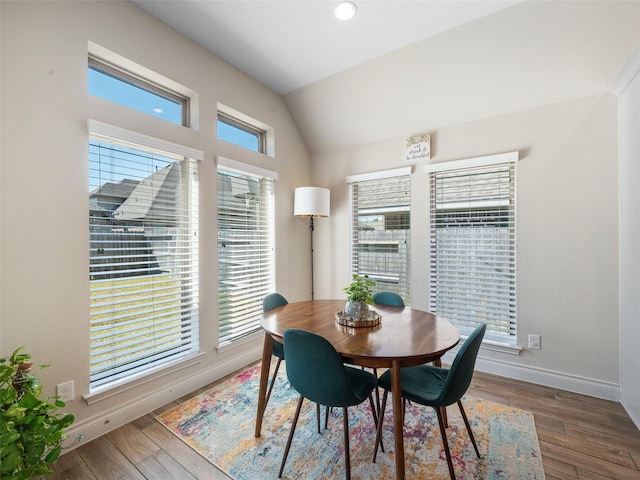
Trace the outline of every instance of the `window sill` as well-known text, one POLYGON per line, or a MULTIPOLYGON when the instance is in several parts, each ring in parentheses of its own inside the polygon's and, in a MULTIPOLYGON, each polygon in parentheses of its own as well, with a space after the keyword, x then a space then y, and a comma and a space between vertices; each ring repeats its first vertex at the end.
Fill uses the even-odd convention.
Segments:
POLYGON ((92 405, 121 394, 134 388, 136 388, 160 378, 191 367, 201 362, 204 353, 200 352, 190 357, 175 362, 160 366, 155 369, 140 373, 139 375, 117 382, 112 383, 82 397, 86 401, 88 405, 92 405))
POLYGON ((481 349, 493 351, 515 355, 519 355, 523 348, 517 345, 512 345, 500 342, 493 341, 489 340, 484 340, 481 345, 481 349))
MULTIPOLYGON (((483 339, 480 349, 486 351, 492 351, 514 355, 520 355, 523 348, 519 346, 493 340, 483 339)), ((459 349, 461 347, 469 336, 465 334, 461 334, 461 339, 458 345, 453 349, 449 352, 456 353, 459 349)))
POLYGON ((250 343, 254 343, 255 341, 264 337, 264 330, 260 329, 255 332, 235 340, 224 343, 216 347, 218 353, 220 353, 232 350, 250 343))

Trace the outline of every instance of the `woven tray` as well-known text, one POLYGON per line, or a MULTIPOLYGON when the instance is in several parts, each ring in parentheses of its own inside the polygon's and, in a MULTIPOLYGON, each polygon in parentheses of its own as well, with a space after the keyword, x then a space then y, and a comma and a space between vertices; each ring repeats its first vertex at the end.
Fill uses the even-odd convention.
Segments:
POLYGON ((342 310, 335 313, 336 323, 344 326, 355 327, 373 327, 379 325, 381 321, 381 316, 376 312, 372 310, 369 310, 367 318, 363 319, 352 319, 351 317, 344 314, 342 310))

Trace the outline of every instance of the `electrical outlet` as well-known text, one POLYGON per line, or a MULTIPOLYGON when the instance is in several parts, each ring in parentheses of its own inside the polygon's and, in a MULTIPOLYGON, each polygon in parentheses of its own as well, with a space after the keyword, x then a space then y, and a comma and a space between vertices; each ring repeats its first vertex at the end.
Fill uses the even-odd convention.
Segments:
POLYGON ((57 397, 62 401, 66 403, 74 400, 74 381, 72 380, 57 385, 56 390, 57 397))
POLYGON ((528 337, 528 345, 530 349, 541 349, 541 339, 540 335, 534 334, 529 334, 528 337))

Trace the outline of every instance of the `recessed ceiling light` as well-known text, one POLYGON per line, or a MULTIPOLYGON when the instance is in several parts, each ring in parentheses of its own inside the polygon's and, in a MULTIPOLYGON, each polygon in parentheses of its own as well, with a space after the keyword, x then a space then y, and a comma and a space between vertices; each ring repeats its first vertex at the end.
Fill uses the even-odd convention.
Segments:
POLYGON ((334 13, 337 18, 344 21, 352 19, 356 15, 357 7, 355 3, 351 1, 340 1, 336 6, 334 13))

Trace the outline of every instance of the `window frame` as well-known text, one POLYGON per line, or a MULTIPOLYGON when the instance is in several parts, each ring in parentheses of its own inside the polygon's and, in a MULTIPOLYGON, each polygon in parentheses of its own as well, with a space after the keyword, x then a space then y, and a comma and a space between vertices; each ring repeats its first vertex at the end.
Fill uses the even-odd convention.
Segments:
MULTIPOLYGON (((156 154, 173 161, 172 165, 179 165, 181 181, 180 192, 175 195, 181 212, 185 210, 185 214, 180 213, 180 218, 186 219, 177 226, 181 238, 169 240, 176 243, 167 255, 178 255, 181 267, 177 270, 171 269, 172 283, 179 282, 177 287, 180 293, 180 304, 172 306, 179 315, 182 341, 179 348, 172 347, 173 354, 159 356, 155 354, 145 355, 138 366, 122 366, 128 363, 114 363, 112 367, 99 372, 113 372, 107 375, 99 374, 91 366, 90 377, 90 392, 87 399, 108 391, 159 371, 165 371, 173 365, 190 361, 200 353, 199 322, 199 284, 198 273, 199 269, 198 218, 198 183, 197 178, 198 164, 204 157, 204 152, 93 120, 89 120, 87 125, 89 134, 89 149, 93 142, 101 142, 118 148, 133 149, 146 155, 156 154)), ((115 310, 121 296, 111 298, 115 310)), ((163 328, 168 325, 160 319, 157 324, 157 328, 163 328)), ((92 245, 90 251, 97 256, 96 249, 92 245)), ((89 226, 91 231, 94 222, 90 219, 89 226)), ((124 275, 123 278, 135 278, 130 275, 124 275)), ((94 293, 90 292, 90 298, 94 299, 94 293)), ((97 338, 90 332, 90 338, 97 338)), ((90 189, 93 185, 89 177, 90 189)), ((138 275, 140 280, 146 275, 138 275)), ((91 351, 89 359, 94 359, 91 351)), ((95 319, 91 318, 92 326, 95 319)), ((166 238, 163 244, 166 248, 166 238)), ((92 160, 89 154, 90 165, 92 160)))
POLYGON ((217 122, 222 123, 255 137, 257 138, 258 149, 254 150, 239 143, 220 137, 220 130, 218 127, 218 139, 259 153, 265 154, 267 145, 267 132, 263 129, 257 127, 251 124, 226 113, 219 111, 217 117, 217 122))
POLYGON ((217 204, 218 228, 218 322, 219 329, 218 349, 223 350, 231 346, 242 343, 248 338, 261 331, 259 320, 262 310, 262 301, 266 295, 275 291, 275 186, 278 176, 276 172, 240 162, 225 157, 217 156, 217 179, 218 183, 217 204), (230 211, 229 204, 233 202, 231 196, 221 197, 224 193, 220 183, 228 178, 232 182, 231 177, 238 179, 245 177, 258 187, 261 196, 257 207, 264 209, 261 215, 249 210, 246 217, 239 220, 245 220, 255 213, 256 223, 239 222, 224 218, 222 204, 230 211), (242 267, 242 274, 246 283, 247 274, 251 275, 251 291, 248 295, 245 290, 239 288, 240 279, 231 277, 231 283, 223 276, 236 273, 237 268, 232 265, 233 256, 225 257, 221 249, 227 247, 224 240, 234 225, 244 225, 245 229, 235 229, 241 242, 251 238, 258 241, 240 249, 238 255, 249 251, 264 250, 258 259, 253 258, 244 260, 245 264, 252 265, 252 270, 242 267), (251 232, 260 231, 259 237, 252 237, 251 232), (229 294, 235 287, 236 293, 229 294), (224 288, 227 284, 231 285, 229 289, 224 288), (237 319, 231 319, 232 315, 236 315, 237 319))
MULTIPOLYGON (((517 300, 516 296, 517 276, 516 266, 517 242, 516 230, 517 214, 517 198, 516 194, 517 164, 519 153, 515 151, 506 153, 426 165, 425 170, 428 174, 429 194, 428 210, 429 214, 429 309, 434 313, 448 318, 459 327, 463 336, 467 335, 478 322, 486 323, 488 328, 483 343, 517 350, 517 300), (493 214, 485 216, 481 225, 493 225, 494 232, 498 228, 507 231, 501 237, 503 241, 500 245, 508 244, 506 261, 501 267, 510 274, 503 274, 501 284, 504 303, 496 309, 485 309, 490 314, 500 314, 494 322, 484 321, 480 312, 474 317, 470 314, 463 318, 448 310, 438 309, 438 303, 442 304, 443 300, 438 300, 438 281, 438 244, 436 215, 444 216, 446 211, 471 214, 478 211, 478 207, 493 209, 493 214), (494 192, 487 194, 487 198, 481 200, 461 199, 459 205, 464 205, 462 209, 454 208, 456 202, 440 203, 447 206, 436 211, 436 205, 438 193, 434 183, 437 175, 448 172, 458 172, 461 178, 465 172, 470 175, 482 168, 502 168, 508 171, 509 179, 507 197, 497 198, 494 192), (504 215, 498 216, 499 210, 507 212, 506 225, 504 215), (496 218, 501 223, 500 227, 496 226, 496 218), (490 330, 492 325, 496 325, 495 329, 490 330), (500 330, 507 331, 499 334, 500 330)), ((477 285, 479 280, 450 280, 460 285, 477 285)), ((471 295, 467 301, 473 310, 475 297, 471 295)), ((442 287, 445 294, 452 284, 445 282, 442 287)), ((492 293, 484 299, 494 300, 498 295, 492 293)), ((454 255, 449 252, 446 257, 439 257, 445 261, 454 255)), ((498 259, 498 254, 494 253, 491 258, 498 259)), ((493 274, 500 269, 494 267, 493 274)), ((449 213, 452 220, 455 213, 449 213)), ((455 298, 448 303, 456 303, 455 298)), ((479 218, 472 215, 466 218, 479 218)), ((458 304, 466 303, 459 299, 458 304)), ((491 243, 495 248, 499 245, 491 243)))
MULTIPOLYGON (((375 291, 391 291, 402 296, 406 305, 411 305, 411 170, 411 166, 394 169, 347 176, 347 182, 350 186, 351 228, 351 274, 367 275, 377 283, 375 291), (399 240, 382 240, 366 242, 361 242, 360 235, 359 220, 362 215, 359 205, 361 199, 358 192, 361 186, 375 182, 393 181, 404 177, 407 183, 407 202, 401 206, 379 205, 372 207, 369 213, 373 216, 377 211, 379 215, 384 215, 386 223, 387 213, 394 212, 401 216, 407 215, 408 219, 397 224, 407 228, 386 228, 378 232, 387 232, 399 230, 406 231, 405 245, 403 249, 399 246, 399 240), (364 244, 384 248, 393 261, 393 252, 382 246, 398 245, 397 259, 403 258, 400 250, 404 251, 404 262, 395 269, 398 281, 397 288, 385 285, 385 274, 365 268, 361 261, 362 252, 360 246, 364 244)), ((388 277, 389 267, 385 265, 384 272, 388 277)), ((377 194, 375 200, 380 198, 377 194)), ((381 254, 376 257, 384 256, 381 254)))
MULTIPOLYGON (((143 90, 180 105, 181 115, 181 121, 179 125, 186 127, 190 127, 190 98, 161 85, 116 64, 103 59, 95 55, 89 54, 88 59, 88 69, 92 69, 100 72, 122 82, 143 90)), ((161 118, 138 109, 130 105, 120 103, 104 97, 99 97, 107 100, 141 112, 156 118, 161 118)), ((172 124, 178 125, 178 124, 165 119, 172 124)))

